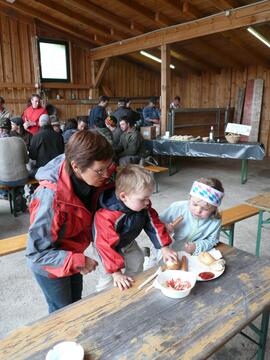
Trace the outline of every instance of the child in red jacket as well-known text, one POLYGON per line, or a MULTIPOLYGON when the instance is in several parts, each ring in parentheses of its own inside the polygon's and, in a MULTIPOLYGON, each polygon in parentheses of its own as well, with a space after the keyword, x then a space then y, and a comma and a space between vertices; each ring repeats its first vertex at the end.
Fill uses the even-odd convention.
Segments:
POLYGON ((160 221, 157 213, 151 206, 150 198, 153 192, 154 186, 154 180, 151 173, 139 165, 129 165, 122 168, 118 171, 116 179, 115 190, 109 190, 104 192, 100 200, 101 209, 98 210, 95 215, 93 232, 95 245, 102 262, 100 266, 102 273, 97 289, 105 288, 113 278, 114 285, 124 290, 132 286, 133 279, 132 275, 139 273, 143 270, 144 254, 137 244, 136 239, 142 230, 146 232, 156 249, 161 249, 164 261, 177 261, 177 256, 176 252, 168 247, 172 241, 168 233, 164 224, 160 221))

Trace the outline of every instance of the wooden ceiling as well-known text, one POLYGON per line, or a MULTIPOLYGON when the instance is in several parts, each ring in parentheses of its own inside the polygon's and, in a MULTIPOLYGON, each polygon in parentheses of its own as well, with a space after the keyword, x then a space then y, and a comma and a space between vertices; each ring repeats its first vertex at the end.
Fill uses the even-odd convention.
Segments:
MULTIPOLYGON (((17 0, 13 3, 8 0, 0 0, 0 10, 10 11, 14 10, 67 33, 86 42, 93 48, 130 38, 166 27, 202 18, 228 10, 260 2, 255 0, 104 0, 17 0)), ((270 49, 247 32, 246 28, 241 28, 177 43, 171 45, 171 63, 176 66, 174 72, 178 75, 184 75, 189 72, 198 73, 205 71, 218 71, 222 68, 230 67, 241 68, 251 64, 259 64, 270 67, 270 49)), ((160 72, 160 65, 136 52, 128 55, 129 60, 137 62, 160 72)), ((270 40, 270 21, 252 26, 270 40)), ((154 55, 160 57, 160 48, 147 50, 154 55)))

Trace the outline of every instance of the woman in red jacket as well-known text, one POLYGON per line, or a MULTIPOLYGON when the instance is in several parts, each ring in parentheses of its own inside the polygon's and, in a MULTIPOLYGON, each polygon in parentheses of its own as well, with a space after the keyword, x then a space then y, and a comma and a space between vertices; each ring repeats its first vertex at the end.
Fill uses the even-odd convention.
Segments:
POLYGON ((80 299, 82 292, 82 276, 94 270, 97 265, 96 261, 84 255, 85 250, 92 240, 91 230, 93 214, 96 210, 99 195, 104 189, 112 185, 108 181, 114 169, 112 162, 113 151, 111 146, 103 136, 93 131, 81 131, 74 134, 66 146, 65 155, 60 155, 38 170, 36 177, 40 185, 33 196, 30 205, 30 224, 26 256, 30 267, 45 296, 50 313, 80 299))

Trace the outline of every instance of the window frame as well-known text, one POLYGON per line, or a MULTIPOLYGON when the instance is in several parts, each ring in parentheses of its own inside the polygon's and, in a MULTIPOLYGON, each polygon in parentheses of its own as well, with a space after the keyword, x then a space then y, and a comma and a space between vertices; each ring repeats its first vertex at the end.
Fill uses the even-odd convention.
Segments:
POLYGON ((43 38, 39 38, 37 39, 38 51, 39 62, 40 74, 40 79, 41 83, 44 82, 51 82, 51 83, 55 82, 70 83, 71 81, 70 62, 69 45, 69 41, 51 39, 43 38), (56 78, 45 78, 42 76, 42 72, 41 55, 40 43, 58 44, 66 46, 65 47, 66 66, 67 72, 67 77, 66 79, 56 78))

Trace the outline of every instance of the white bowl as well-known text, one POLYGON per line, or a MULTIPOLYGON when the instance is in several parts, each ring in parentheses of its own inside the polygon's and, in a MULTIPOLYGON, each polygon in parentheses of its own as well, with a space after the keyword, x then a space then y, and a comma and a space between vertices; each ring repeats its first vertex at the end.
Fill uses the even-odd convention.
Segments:
POLYGON ((60 343, 56 345, 47 353, 46 360, 83 360, 84 356, 84 350, 81 345, 71 341, 66 341, 60 343))
POLYGON ((196 283, 196 275, 193 273, 180 270, 167 270, 158 275, 158 276, 155 282, 155 287, 161 290, 164 295, 171 298, 183 298, 189 295, 190 292, 195 285, 196 283), (183 281, 189 281, 191 286, 188 289, 184 290, 177 290, 170 288, 167 287, 166 282, 172 279, 180 279, 183 281))

